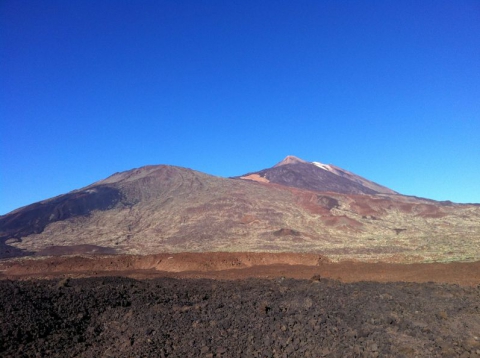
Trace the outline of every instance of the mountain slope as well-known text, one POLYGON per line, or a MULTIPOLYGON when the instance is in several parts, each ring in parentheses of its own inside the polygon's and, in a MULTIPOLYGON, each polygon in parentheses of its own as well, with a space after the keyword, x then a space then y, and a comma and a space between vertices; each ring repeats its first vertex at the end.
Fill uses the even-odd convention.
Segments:
MULTIPOLYGON (((437 202, 394 194, 363 194, 367 190, 377 191, 367 186, 322 169, 313 164, 294 161, 277 166, 272 169, 288 168, 285 182, 289 182, 288 173, 305 168, 316 175, 316 168, 335 176, 342 185, 332 183, 332 188, 362 191, 362 194, 318 191, 256 181, 220 178, 184 168, 163 165, 144 167, 120 173, 78 190, 19 209, 0 217, 0 257, 29 255, 76 254, 106 254, 110 253, 149 254, 164 252, 246 251, 295 252, 319 253, 335 259, 382 260, 390 261, 467 260, 480 259, 480 206, 437 202)), ((296 181, 310 183, 312 178, 300 179, 296 181)))
POLYGON ((317 162, 307 162, 294 156, 288 156, 271 168, 266 169, 256 172, 252 172, 235 178, 279 184, 304 189, 319 191, 329 191, 348 194, 397 194, 396 192, 352 173, 332 165, 328 165, 317 162))

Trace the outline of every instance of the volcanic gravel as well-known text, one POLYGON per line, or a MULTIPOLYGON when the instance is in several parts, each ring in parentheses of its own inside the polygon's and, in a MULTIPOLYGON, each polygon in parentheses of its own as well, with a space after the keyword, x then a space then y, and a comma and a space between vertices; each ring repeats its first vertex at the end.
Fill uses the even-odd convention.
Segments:
POLYGON ((345 284, 332 280, 314 278, 310 280, 278 279, 252 279, 231 281, 161 278, 149 280, 139 280, 115 277, 96 278, 18 281, 0 280, 0 356, 5 357, 360 357, 480 357, 480 287, 462 287, 455 285, 362 282, 345 284))

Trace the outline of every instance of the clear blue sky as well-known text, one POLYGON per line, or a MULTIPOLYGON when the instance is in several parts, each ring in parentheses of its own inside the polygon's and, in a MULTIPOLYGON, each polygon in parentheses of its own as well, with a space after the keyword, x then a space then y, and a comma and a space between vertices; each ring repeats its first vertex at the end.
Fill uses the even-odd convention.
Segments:
POLYGON ((480 1, 422 1, 338 1, 304 0, 286 1, 210 0, 172 1, 70 0, 1 0, 0 9, 0 214, 89 184, 117 172, 149 164, 173 164, 220 176, 231 176, 270 167, 290 153, 307 160, 334 164, 405 194, 459 202, 480 202, 480 1))

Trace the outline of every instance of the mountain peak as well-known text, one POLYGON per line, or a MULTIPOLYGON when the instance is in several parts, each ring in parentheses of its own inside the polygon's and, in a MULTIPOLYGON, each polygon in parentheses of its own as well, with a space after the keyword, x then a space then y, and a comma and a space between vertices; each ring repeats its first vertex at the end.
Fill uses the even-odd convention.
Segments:
POLYGON ((331 164, 324 164, 320 162, 309 162, 289 154, 280 162, 270 168, 259 171, 246 174, 237 178, 277 184, 304 189, 318 191, 328 191, 347 194, 398 194, 398 193, 386 187, 380 185, 367 179, 331 164))
POLYGON ((297 157, 292 155, 288 155, 280 162, 275 165, 274 167, 277 167, 288 164, 304 163, 308 163, 306 161, 301 159, 297 157))

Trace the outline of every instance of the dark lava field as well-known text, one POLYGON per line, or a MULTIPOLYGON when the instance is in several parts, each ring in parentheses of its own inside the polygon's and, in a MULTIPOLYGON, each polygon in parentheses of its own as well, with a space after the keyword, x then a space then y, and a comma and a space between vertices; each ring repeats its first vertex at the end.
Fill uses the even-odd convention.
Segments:
POLYGON ((7 357, 476 357, 480 357, 480 287, 463 287, 455 285, 439 284, 357 282, 348 284, 328 279, 297 280, 291 279, 254 279, 223 281, 204 279, 184 279, 162 278, 147 280, 136 280, 128 278, 108 277, 96 278, 16 281, 0 280, 0 357, 7 357))

